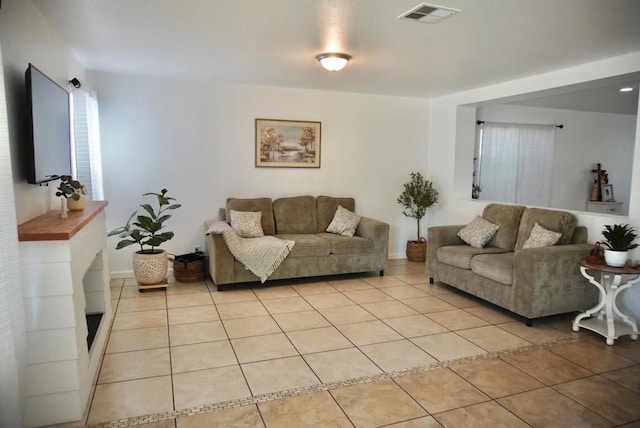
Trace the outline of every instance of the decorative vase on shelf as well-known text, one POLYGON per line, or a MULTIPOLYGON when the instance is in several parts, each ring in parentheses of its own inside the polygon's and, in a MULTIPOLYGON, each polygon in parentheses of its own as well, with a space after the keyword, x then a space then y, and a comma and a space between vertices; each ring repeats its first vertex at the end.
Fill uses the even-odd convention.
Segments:
POLYGON ((84 210, 86 206, 86 198, 82 197, 79 197, 78 201, 72 198, 67 199, 67 205, 69 210, 84 210))
POLYGON ((626 263, 628 255, 628 251, 617 251, 613 250, 605 249, 604 254, 605 258, 605 262, 607 266, 616 267, 624 267, 626 263))
POLYGON ((66 219, 67 218, 68 218, 67 204, 67 200, 65 198, 61 198, 61 207, 60 218, 66 219))

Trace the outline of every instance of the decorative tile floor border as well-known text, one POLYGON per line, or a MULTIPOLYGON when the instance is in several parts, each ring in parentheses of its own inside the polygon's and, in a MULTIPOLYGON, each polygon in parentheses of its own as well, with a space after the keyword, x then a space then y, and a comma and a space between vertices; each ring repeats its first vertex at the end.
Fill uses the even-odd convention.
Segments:
POLYGON ((572 333, 572 337, 516 348, 498 351, 434 363, 428 365, 381 373, 376 375, 355 378, 276 392, 211 404, 148 415, 128 418, 95 425, 88 425, 92 427, 111 428, 135 426, 148 423, 175 419, 180 416, 191 416, 223 409, 237 407, 320 391, 325 391, 357 384, 363 384, 413 374, 421 373, 436 369, 511 355, 546 348, 557 345, 571 343, 581 340, 583 336, 579 333, 572 333))

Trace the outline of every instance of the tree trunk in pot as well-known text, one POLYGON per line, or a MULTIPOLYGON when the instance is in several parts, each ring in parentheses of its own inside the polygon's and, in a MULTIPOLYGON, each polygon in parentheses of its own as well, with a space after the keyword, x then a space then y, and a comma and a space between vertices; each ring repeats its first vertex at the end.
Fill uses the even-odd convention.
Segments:
POLYGON ((150 254, 135 252, 133 256, 133 264, 134 274, 139 284, 149 285, 162 283, 166 281, 168 262, 168 257, 165 250, 156 250, 158 253, 150 254))

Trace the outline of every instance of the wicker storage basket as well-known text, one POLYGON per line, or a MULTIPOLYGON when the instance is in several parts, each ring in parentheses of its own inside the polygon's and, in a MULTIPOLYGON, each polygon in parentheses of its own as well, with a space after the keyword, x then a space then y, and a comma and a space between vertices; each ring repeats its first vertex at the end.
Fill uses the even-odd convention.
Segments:
POLYGON ((424 262, 426 259, 426 252, 427 244, 424 239, 420 241, 407 241, 406 253, 408 261, 419 262, 424 262))
POLYGON ((186 283, 204 281, 206 273, 206 256, 201 253, 191 253, 187 254, 175 256, 173 262, 174 276, 177 281, 186 283))

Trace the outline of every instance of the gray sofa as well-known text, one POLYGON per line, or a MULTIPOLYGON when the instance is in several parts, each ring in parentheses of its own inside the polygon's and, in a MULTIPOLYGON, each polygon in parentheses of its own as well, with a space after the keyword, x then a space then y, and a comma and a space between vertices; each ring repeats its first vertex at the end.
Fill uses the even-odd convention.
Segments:
MULTIPOLYGON (((350 237, 325 232, 332 220, 338 204, 355 213, 355 200, 351 198, 340 198, 324 196, 299 196, 273 200, 269 198, 246 199, 230 198, 226 201, 227 223, 230 210, 243 211, 262 212, 261 222, 265 235, 274 235, 283 239, 295 241, 295 245, 288 256, 268 279, 284 279, 350 273, 376 271, 382 276, 387 264, 388 254, 389 225, 370 218, 362 217, 354 236, 350 237)), ((221 285, 259 281, 259 279, 231 255, 222 235, 206 235, 206 246, 209 256, 209 274, 216 285, 221 285)), ((205 227, 207 230, 212 221, 207 221, 205 227)))
POLYGON ((483 210, 483 218, 500 227, 493 239, 483 248, 474 248, 465 244, 456 234, 464 225, 430 227, 428 231, 428 244, 427 261, 431 281, 440 281, 497 305, 526 318, 527 325, 532 325, 532 319, 545 316, 581 310, 593 306, 598 300, 598 292, 580 273, 578 263, 594 246, 586 243, 587 231, 585 227, 577 226, 575 216, 567 212, 525 207, 516 205, 490 204, 483 210), (539 248, 522 248, 536 222, 547 229, 563 233, 556 245, 539 248))

